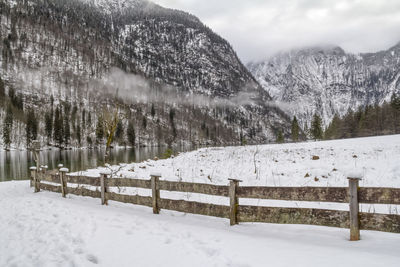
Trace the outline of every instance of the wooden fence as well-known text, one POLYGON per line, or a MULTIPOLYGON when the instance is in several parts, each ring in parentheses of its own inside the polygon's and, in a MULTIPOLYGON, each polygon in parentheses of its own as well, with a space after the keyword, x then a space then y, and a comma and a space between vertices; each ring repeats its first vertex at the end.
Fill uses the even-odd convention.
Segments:
POLYGON ((49 172, 42 168, 39 172, 32 166, 31 171, 31 186, 34 186, 36 192, 43 190, 61 193, 64 198, 68 194, 98 198, 100 198, 103 205, 108 204, 108 200, 152 207, 155 214, 159 213, 160 209, 165 209, 188 213, 219 217, 230 219, 230 224, 234 225, 243 222, 257 222, 287 224, 302 224, 337 227, 350 229, 350 240, 360 240, 360 229, 400 233, 400 215, 394 214, 359 213, 359 203, 400 205, 400 188, 375 188, 359 187, 359 178, 348 178, 350 187, 281 187, 239 186, 240 180, 230 179, 228 186, 195 183, 164 181, 160 179, 161 175, 157 174, 152 175, 150 180, 122 178, 111 178, 105 173, 99 177, 71 176, 67 174, 68 169, 62 169, 49 172), (349 203, 350 211, 345 211, 309 208, 292 208, 239 205, 239 198, 265 199, 295 201, 349 203), (226 197, 230 197, 230 206, 220 205, 182 200, 176 200, 160 198, 160 190, 195 193, 226 197), (109 187, 129 187, 150 189, 152 193, 151 197, 136 195, 126 195, 110 192, 109 187), (67 184, 94 186, 99 189, 93 190, 79 187, 71 187, 67 184))

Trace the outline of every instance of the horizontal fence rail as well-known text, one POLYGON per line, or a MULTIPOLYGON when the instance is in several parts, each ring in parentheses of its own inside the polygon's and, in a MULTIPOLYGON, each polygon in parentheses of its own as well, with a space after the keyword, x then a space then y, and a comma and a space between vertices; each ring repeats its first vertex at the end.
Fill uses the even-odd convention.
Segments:
POLYGON ((237 196, 241 198, 251 198, 264 199, 281 200, 296 201, 329 202, 349 203, 348 194, 348 188, 330 187, 264 187, 246 186, 238 188, 237 196))
POLYGON ((164 181, 160 180, 161 175, 152 175, 151 179, 109 178, 107 174, 103 174, 99 177, 75 176, 67 174, 68 170, 64 169, 51 171, 39 170, 33 167, 31 171, 31 186, 35 187, 35 192, 42 190, 61 193, 64 197, 68 194, 96 198, 100 198, 102 204, 108 204, 108 200, 145 206, 153 208, 153 212, 157 214, 161 209, 230 219, 231 225, 247 222, 276 223, 283 224, 300 224, 326 226, 344 228, 350 228, 350 240, 360 240, 359 229, 400 233, 400 215, 392 214, 380 214, 359 212, 359 203, 400 205, 400 188, 360 188, 358 184, 359 178, 349 178, 349 187, 273 187, 251 186, 239 186, 240 181, 232 178, 228 186, 196 183, 164 181), (238 204, 240 198, 294 201, 349 203, 350 211, 344 211, 311 208, 292 208, 243 205, 238 204), (160 197, 160 190, 178 192, 203 194, 230 198, 230 206, 191 201, 166 199, 160 197), (147 189, 151 190, 151 196, 127 195, 110 192, 109 187, 130 187, 147 189))
POLYGON ((383 204, 400 205, 400 189, 398 188, 369 188, 363 187, 365 188, 359 188, 358 195, 359 193, 359 202, 361 203, 372 204, 383 204))
POLYGON ((272 207, 250 206, 244 206, 240 205, 238 208, 238 212, 239 222, 262 222, 267 223, 290 224, 302 224, 326 226, 345 228, 349 228, 349 211, 341 211, 320 209, 304 208, 290 208, 272 207))
POLYGON ((229 187, 227 186, 216 185, 196 183, 179 182, 163 181, 159 181, 157 189, 162 190, 169 191, 184 192, 195 193, 211 195, 228 197, 229 195, 229 187))

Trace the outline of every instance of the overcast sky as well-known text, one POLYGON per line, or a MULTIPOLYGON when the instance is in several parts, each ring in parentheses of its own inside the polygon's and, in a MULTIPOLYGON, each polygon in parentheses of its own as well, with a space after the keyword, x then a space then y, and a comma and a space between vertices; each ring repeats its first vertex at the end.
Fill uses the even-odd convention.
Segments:
POLYGON ((305 46, 324 44, 331 44, 338 45, 347 51, 356 53, 361 52, 373 52, 389 48, 400 41, 400 0, 287 0, 152 0, 162 6, 187 11, 197 16, 207 25, 231 43, 236 50, 240 58, 246 63, 252 60, 260 60, 280 51, 305 46))

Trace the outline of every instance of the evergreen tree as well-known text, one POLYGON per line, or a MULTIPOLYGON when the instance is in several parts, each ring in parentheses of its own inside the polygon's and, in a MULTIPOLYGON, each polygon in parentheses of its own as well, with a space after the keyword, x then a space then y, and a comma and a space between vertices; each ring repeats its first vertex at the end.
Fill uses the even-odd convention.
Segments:
POLYGON ((121 120, 119 120, 117 126, 115 133, 115 137, 118 142, 120 142, 122 140, 124 131, 123 124, 121 120))
POLYGON ((299 125, 296 117, 295 115, 292 121, 291 130, 292 139, 295 143, 296 142, 299 140, 299 125))
POLYGON ((97 144, 101 144, 103 140, 105 133, 104 134, 104 129, 103 120, 101 116, 99 116, 98 119, 96 126, 96 142, 97 144))
POLYGON ((142 125, 144 130, 145 129, 147 128, 147 120, 146 116, 143 116, 142 125))
POLYGON ((76 138, 78 142, 78 145, 81 146, 81 127, 78 121, 76 128, 76 138))
POLYGON ((16 94, 15 89, 13 87, 9 87, 8 95, 13 106, 20 110, 23 110, 23 98, 21 93, 16 94))
POLYGON ((45 117, 45 128, 47 139, 47 143, 50 144, 51 139, 53 132, 53 123, 52 112, 46 112, 45 117))
POLYGON ((32 110, 28 110, 27 116, 26 119, 26 141, 27 147, 29 147, 32 141, 37 139, 38 131, 38 125, 37 118, 36 118, 34 110, 30 109, 32 110))
POLYGON ((136 138, 134 126, 133 122, 130 120, 128 124, 127 133, 126 132, 128 142, 130 146, 134 147, 135 146, 136 138))
POLYGON ((279 130, 277 135, 276 142, 279 143, 283 143, 284 141, 284 137, 282 131, 283 130, 279 130))
POLYGON ((54 140, 59 147, 61 147, 63 143, 63 120, 61 111, 59 106, 57 106, 55 113, 53 127, 53 136, 54 140))
POLYGON ((338 115, 336 113, 333 118, 332 121, 327 128, 324 135, 324 138, 329 140, 331 139, 335 139, 339 138, 340 124, 340 119, 338 115))
POLYGON ((393 94, 391 98, 391 102, 390 103, 391 107, 397 111, 400 111, 400 96, 398 96, 395 94, 393 94))
POLYGON ((3 81, 0 76, 0 101, 2 101, 5 97, 6 93, 5 95, 5 86, 3 81))
POLYGON ((11 86, 10 86, 8 91, 8 95, 12 103, 15 104, 13 103, 15 98, 16 97, 14 88, 11 86))
POLYGON ((344 118, 343 123, 343 130, 345 135, 342 137, 348 138, 355 137, 357 133, 356 134, 357 125, 356 121, 354 118, 354 111, 350 109, 349 109, 347 114, 344 118))
POLYGON ((393 123, 394 133, 398 133, 400 130, 400 96, 393 94, 391 100, 390 105, 392 109, 392 117, 393 123))
POLYGON ((155 107, 153 103, 151 106, 151 115, 153 119, 154 117, 156 112, 155 111, 155 107))
POLYGON ((70 128, 70 124, 68 119, 64 119, 63 132, 63 139, 65 146, 67 146, 68 148, 70 141, 71 133, 70 128))
POLYGON ((311 126, 311 132, 312 138, 316 140, 321 139, 322 139, 323 135, 322 124, 322 120, 320 116, 316 114, 314 114, 311 126))
POLYGON ((176 114, 174 109, 172 108, 171 107, 169 114, 170 122, 172 129, 173 137, 172 141, 174 141, 175 140, 177 136, 177 132, 174 119, 176 114))
POLYGON ((86 118, 86 111, 87 110, 83 109, 82 114, 82 125, 85 130, 86 118))
POLYGON ((13 114, 11 105, 9 105, 6 111, 6 113, 3 124, 3 140, 5 147, 6 150, 10 148, 11 142, 11 136, 13 124, 13 114))
POLYGON ((92 123, 91 114, 92 113, 88 112, 88 117, 87 115, 88 119, 87 117, 87 123, 89 127, 90 127, 92 123))

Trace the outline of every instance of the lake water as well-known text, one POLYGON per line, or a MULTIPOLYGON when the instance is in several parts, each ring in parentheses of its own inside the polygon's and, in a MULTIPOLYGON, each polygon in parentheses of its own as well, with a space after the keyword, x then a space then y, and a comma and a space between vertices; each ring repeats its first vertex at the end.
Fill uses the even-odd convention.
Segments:
MULTIPOLYGON (((40 152, 40 164, 49 166, 49 170, 57 168, 58 164, 62 164, 72 172, 86 170, 90 168, 94 168, 104 165, 104 149, 66 150, 53 149, 40 152)), ((24 180, 29 179, 29 167, 35 166, 34 158, 31 152, 27 151, 9 151, 11 152, 0 151, 0 181, 19 180, 24 180)), ((128 149, 120 148, 111 150, 111 156, 108 162, 113 164, 139 162, 156 157, 161 158, 166 149, 165 147, 158 147, 154 148, 148 148, 128 149)), ((189 148, 182 148, 178 149, 174 149, 174 151, 184 152, 190 150, 189 148)))

